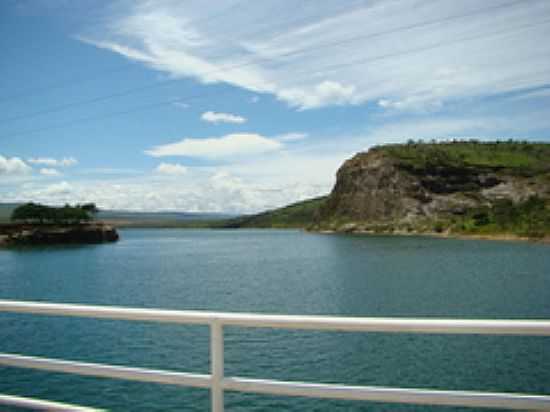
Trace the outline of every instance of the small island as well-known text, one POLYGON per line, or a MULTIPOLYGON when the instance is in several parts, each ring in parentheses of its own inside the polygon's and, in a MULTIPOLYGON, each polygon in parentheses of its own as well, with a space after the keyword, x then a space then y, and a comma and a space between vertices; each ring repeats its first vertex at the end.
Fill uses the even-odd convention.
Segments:
POLYGON ((11 223, 0 225, 0 246, 38 245, 61 244, 82 244, 112 242, 119 240, 119 236, 115 228, 102 222, 95 221, 94 217, 99 210, 94 203, 73 206, 67 205, 60 207, 47 206, 35 203, 26 203, 15 208, 10 216, 11 223))

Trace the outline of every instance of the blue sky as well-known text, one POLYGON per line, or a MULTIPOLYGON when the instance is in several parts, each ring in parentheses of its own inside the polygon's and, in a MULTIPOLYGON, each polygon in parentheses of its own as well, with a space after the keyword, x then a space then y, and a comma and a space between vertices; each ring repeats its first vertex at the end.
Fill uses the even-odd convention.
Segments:
POLYGON ((431 1, 303 0, 299 2, 280 0, 223 0, 205 6, 204 1, 6 1, 0 2, 0 86, 0 201, 39 201, 53 204, 94 201, 104 208, 249 213, 330 192, 339 165, 355 153, 376 144, 406 141, 410 138, 439 139, 474 137, 482 139, 511 138, 546 141, 550 139, 550 2, 545 0, 431 1))

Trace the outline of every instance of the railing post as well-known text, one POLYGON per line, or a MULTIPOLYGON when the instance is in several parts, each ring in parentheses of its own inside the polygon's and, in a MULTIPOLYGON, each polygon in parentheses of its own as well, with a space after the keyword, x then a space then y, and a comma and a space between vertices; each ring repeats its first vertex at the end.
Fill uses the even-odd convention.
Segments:
POLYGON ((211 386, 211 412, 224 412, 224 397, 222 383, 224 376, 224 349, 223 326, 219 320, 213 320, 210 326, 210 352, 211 374, 212 379, 211 386))

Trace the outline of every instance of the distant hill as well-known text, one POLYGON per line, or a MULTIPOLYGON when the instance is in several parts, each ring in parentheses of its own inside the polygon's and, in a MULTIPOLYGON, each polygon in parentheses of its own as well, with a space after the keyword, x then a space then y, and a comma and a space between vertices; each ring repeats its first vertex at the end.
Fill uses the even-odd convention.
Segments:
POLYGON ((101 211, 97 214, 97 219, 114 225, 118 227, 156 227, 160 228, 165 227, 208 227, 222 221, 233 217, 235 215, 212 213, 168 212, 142 212, 109 210, 101 211))

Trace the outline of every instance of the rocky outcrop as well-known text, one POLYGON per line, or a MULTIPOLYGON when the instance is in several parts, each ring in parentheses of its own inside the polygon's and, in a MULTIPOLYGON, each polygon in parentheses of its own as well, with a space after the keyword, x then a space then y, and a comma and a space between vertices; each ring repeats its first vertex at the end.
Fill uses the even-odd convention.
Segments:
MULTIPOLYGON (((315 221, 311 228, 317 230, 394 232, 398 231, 413 232, 428 232, 452 230, 451 225, 464 221, 464 216, 478 209, 491 210, 496 202, 504 200, 517 204, 534 197, 550 200, 550 174, 546 170, 541 173, 519 173, 503 167, 490 165, 471 165, 453 160, 424 158, 420 161, 401 158, 383 146, 356 155, 344 163, 338 171, 335 185, 331 193, 316 214, 315 221)), ((437 154, 437 144, 433 152, 437 154)))
POLYGON ((0 228, 0 245, 38 245, 61 244, 81 244, 111 242, 117 241, 119 237, 118 233, 114 227, 100 223, 87 223, 83 224, 63 225, 51 225, 47 224, 39 225, 17 224, 5 225, 0 228))

